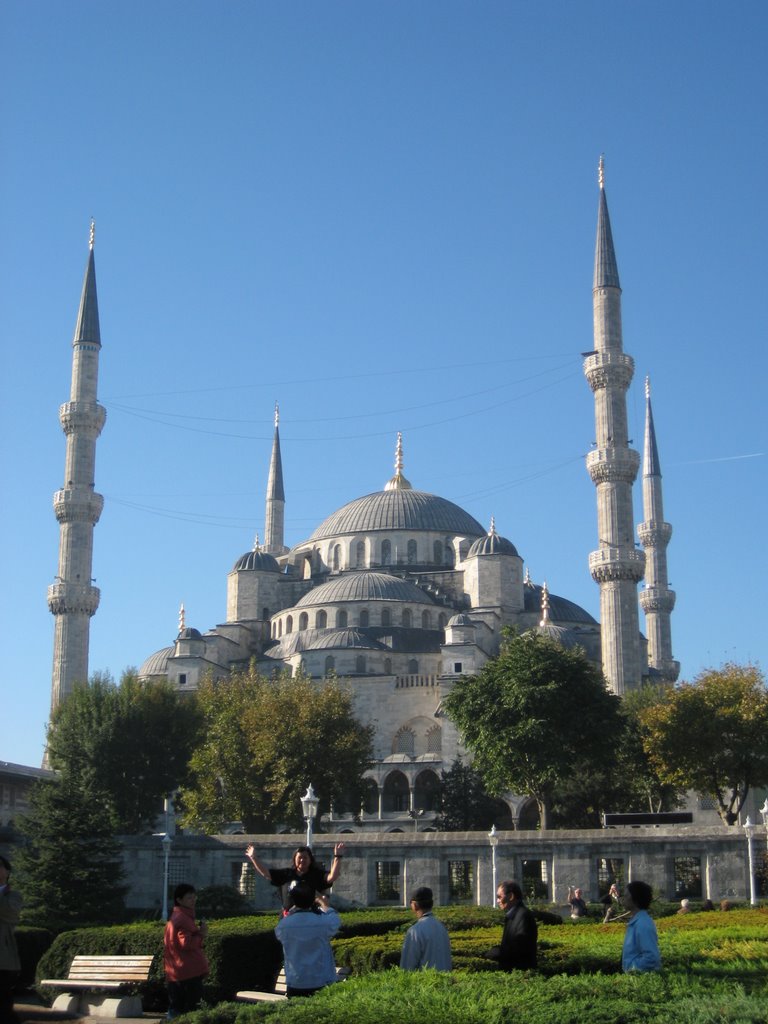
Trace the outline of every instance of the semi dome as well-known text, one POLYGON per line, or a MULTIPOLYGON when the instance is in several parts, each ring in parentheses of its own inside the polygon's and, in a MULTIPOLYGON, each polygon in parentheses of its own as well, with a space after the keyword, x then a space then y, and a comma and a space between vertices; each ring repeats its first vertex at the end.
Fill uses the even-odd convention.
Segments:
POLYGON ((319 633, 303 648, 307 650, 340 649, 390 650, 386 645, 368 636, 362 631, 352 628, 345 629, 334 629, 319 633))
POLYGON ((258 550, 251 550, 240 557, 234 565, 232 571, 248 570, 263 571, 279 573, 280 569, 276 560, 271 554, 258 550))
POLYGON ((180 631, 177 637, 177 640, 197 640, 202 638, 200 631, 193 627, 186 627, 180 631))
POLYGON ((385 573, 369 571, 359 571, 339 576, 311 590, 300 598, 295 607, 303 607, 350 602, 395 601, 411 603, 433 604, 432 598, 413 583, 385 573))
MULTIPOLYGON (((551 619, 561 623, 562 622, 596 626, 597 622, 588 612, 573 602, 553 594, 549 593, 549 614, 551 619)), ((525 612, 540 614, 542 606, 542 587, 527 580, 524 587, 524 604, 525 612)))
POLYGON ((474 627, 475 623, 466 613, 459 613, 449 619, 447 625, 449 627, 474 627))
POLYGON ((473 542, 468 552, 468 557, 487 555, 495 555, 500 554, 518 556, 518 552, 512 542, 494 532, 486 535, 473 542))
POLYGON ((580 645, 579 637, 573 630, 550 623, 544 625, 540 625, 535 631, 540 635, 546 637, 566 649, 572 649, 580 645))
POLYGON ((352 501, 328 517, 311 535, 310 542, 349 534, 399 530, 428 531, 477 537, 485 533, 483 527, 471 516, 458 506, 444 498, 425 492, 406 489, 391 489, 370 494, 352 501))
POLYGON ((140 667, 138 671, 139 678, 155 676, 167 675, 168 665, 168 660, 175 652, 175 647, 171 646, 162 649, 149 656, 140 667))

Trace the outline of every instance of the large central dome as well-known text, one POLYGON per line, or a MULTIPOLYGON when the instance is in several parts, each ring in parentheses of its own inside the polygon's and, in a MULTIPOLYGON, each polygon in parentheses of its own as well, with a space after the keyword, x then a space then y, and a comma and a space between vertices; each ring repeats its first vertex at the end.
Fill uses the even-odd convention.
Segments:
POLYGON ((457 505, 439 496, 415 490, 392 489, 373 493, 352 501, 328 517, 311 535, 310 540, 317 541, 333 537, 365 532, 402 530, 429 531, 473 537, 483 536, 487 532, 475 519, 457 505))

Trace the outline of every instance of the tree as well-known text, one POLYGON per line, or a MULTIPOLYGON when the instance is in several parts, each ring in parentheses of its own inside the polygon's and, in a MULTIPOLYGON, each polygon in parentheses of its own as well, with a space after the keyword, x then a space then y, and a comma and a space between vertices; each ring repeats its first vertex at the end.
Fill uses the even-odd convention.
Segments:
POLYGON ((651 813, 675 810, 684 802, 686 788, 662 778, 655 764, 650 758, 646 749, 648 730, 643 720, 644 710, 664 700, 670 689, 667 685, 643 687, 625 694, 621 704, 623 728, 618 747, 618 767, 617 776, 621 779, 627 799, 624 807, 615 806, 615 810, 643 809, 651 813))
POLYGON ((269 830, 279 824, 301 827, 300 797, 311 781, 320 798, 319 815, 328 810, 330 803, 345 799, 359 808, 364 789, 362 774, 371 765, 373 727, 361 725, 353 715, 351 692, 332 679, 316 684, 304 675, 293 677, 286 673, 270 680, 250 669, 219 681, 206 680, 197 692, 204 723, 203 739, 191 757, 192 782, 180 793, 185 823, 213 832, 229 821, 241 821, 247 832, 269 830))
POLYGON ((449 769, 441 772, 440 813, 434 824, 439 831, 474 831, 490 829, 498 815, 498 803, 486 793, 482 778, 472 766, 463 762, 461 758, 456 758, 449 769))
POLYGON ((499 656, 485 664, 478 675, 459 680, 445 701, 445 710, 458 727, 490 794, 498 795, 507 790, 532 796, 538 804, 542 828, 548 828, 553 795, 558 784, 574 773, 574 766, 587 761, 595 767, 612 764, 616 759, 611 738, 620 732, 619 699, 608 692, 602 675, 580 649, 567 650, 548 638, 531 632, 518 637, 506 633, 499 656))
POLYGON ((135 834, 151 830, 165 796, 185 780, 188 760, 197 741, 199 714, 194 700, 181 695, 168 684, 139 682, 133 672, 127 671, 117 687, 108 677, 94 676, 88 686, 79 686, 53 714, 48 734, 48 753, 50 765, 87 792, 98 792, 107 802, 112 812, 116 831, 121 834, 135 834))
POLYGON ((88 924, 113 923, 121 919, 124 891, 119 845, 114 837, 115 822, 108 803, 92 789, 86 792, 72 777, 65 776, 52 781, 40 781, 31 788, 29 812, 19 820, 19 827, 26 841, 15 858, 19 889, 24 893, 23 922, 60 930, 88 924))
POLYGON ((762 672, 755 666, 727 663, 719 670, 707 669, 694 680, 664 694, 659 701, 640 712, 640 719, 645 730, 644 747, 660 778, 671 785, 689 788, 714 798, 721 818, 728 826, 736 823, 750 789, 768 784, 768 697, 762 672))

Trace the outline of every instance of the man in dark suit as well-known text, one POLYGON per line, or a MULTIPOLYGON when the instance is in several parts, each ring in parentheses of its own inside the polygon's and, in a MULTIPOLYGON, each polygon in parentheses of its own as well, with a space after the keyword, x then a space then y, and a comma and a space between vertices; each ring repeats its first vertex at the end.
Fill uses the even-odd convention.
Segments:
POLYGON ((515 881, 504 881, 497 887, 497 901, 500 907, 505 913, 505 918, 501 943, 486 952, 485 956, 496 961, 503 970, 528 969, 535 968, 537 964, 537 925, 533 913, 524 905, 521 887, 515 881))

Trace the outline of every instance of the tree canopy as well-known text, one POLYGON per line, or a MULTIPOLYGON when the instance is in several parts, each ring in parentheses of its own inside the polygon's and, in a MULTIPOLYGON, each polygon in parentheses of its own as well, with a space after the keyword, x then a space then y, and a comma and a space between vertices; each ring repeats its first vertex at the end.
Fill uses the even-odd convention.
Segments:
POLYGON ((499 817, 499 803, 487 794, 482 779, 473 766, 463 762, 461 758, 456 758, 449 769, 441 772, 440 812, 434 823, 437 829, 443 831, 487 831, 499 817))
POLYGON ((667 691, 658 701, 641 711, 640 718, 645 731, 643 741, 645 749, 660 778, 670 785, 688 788, 709 796, 715 801, 721 818, 728 826, 736 822, 750 789, 768 784, 768 695, 763 674, 756 666, 729 663, 718 669, 707 669, 691 682, 667 691))
POLYGON ((196 742, 199 718, 195 701, 181 695, 168 684, 140 682, 129 670, 117 686, 108 677, 94 676, 88 686, 79 686, 53 713, 48 733, 48 756, 50 765, 73 783, 108 805, 114 829, 118 834, 135 834, 151 830, 165 796, 184 781, 188 759, 196 742))
POLYGON ((580 763, 590 763, 595 769, 615 763, 614 739, 620 732, 619 699, 608 692, 602 674, 579 649, 565 649, 546 637, 529 632, 521 636, 506 635, 499 656, 485 664, 479 674, 459 680, 444 702, 447 714, 457 725, 490 794, 498 795, 507 790, 532 796, 538 804, 542 829, 548 827, 553 797, 558 784, 575 774, 580 763))
POLYGON ((269 680, 251 669, 221 680, 204 682, 198 690, 198 702, 203 718, 203 736, 190 761, 192 778, 180 797, 185 823, 213 833, 228 821, 241 821, 247 832, 270 830, 279 824, 301 827, 300 799, 310 781, 320 799, 319 815, 328 810, 330 803, 345 800, 359 808, 364 789, 362 775, 372 762, 373 726, 364 726, 354 718, 351 692, 333 679, 317 683, 302 675, 292 677, 288 672, 269 680))

